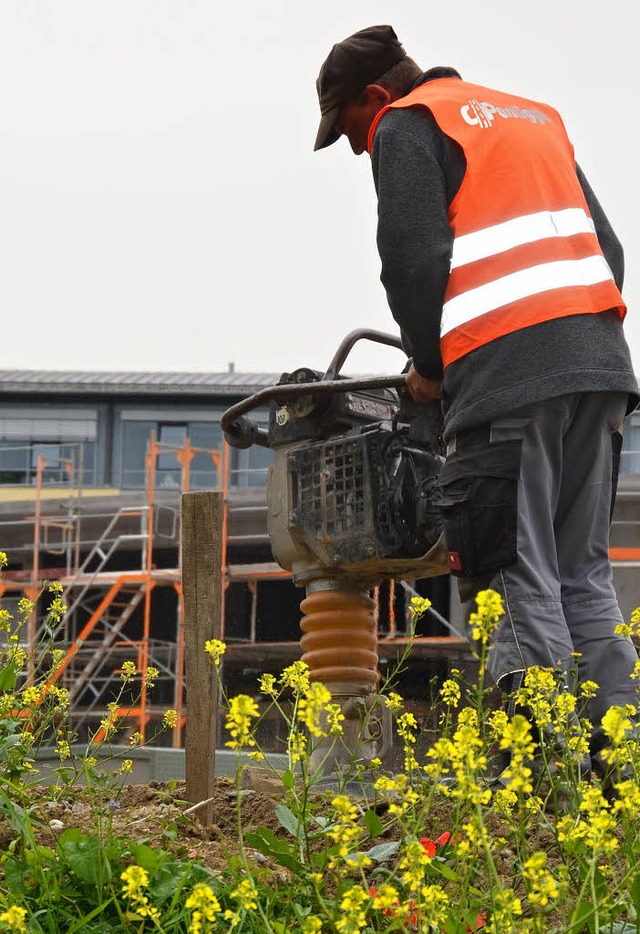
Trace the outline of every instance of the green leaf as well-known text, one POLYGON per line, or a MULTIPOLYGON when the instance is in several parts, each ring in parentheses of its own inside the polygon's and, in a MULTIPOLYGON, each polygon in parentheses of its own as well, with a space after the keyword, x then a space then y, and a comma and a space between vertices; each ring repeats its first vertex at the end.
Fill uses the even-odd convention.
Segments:
POLYGON ((270 857, 279 864, 298 873, 306 873, 306 867, 298 861, 291 846, 285 841, 278 839, 269 828, 260 827, 255 833, 246 833, 245 838, 247 844, 266 856, 270 857))
POLYGON ((13 895, 23 895, 25 891, 24 880, 31 874, 31 870, 24 864, 13 858, 8 858, 5 863, 4 870, 6 884, 13 895))
POLYGON ((371 835, 378 836, 383 832, 383 825, 377 813, 373 810, 369 809, 364 813, 363 820, 371 835))
POLYGON ((95 884, 109 880, 111 874, 108 862, 103 861, 100 844, 96 837, 84 834, 77 828, 70 828, 61 834, 57 846, 58 851, 66 862, 73 874, 83 881, 95 884))
POLYGON ((132 843, 129 848, 132 857, 135 863, 151 874, 156 870, 160 862, 160 857, 157 851, 145 844, 137 843, 132 843))
POLYGON ((385 843, 376 845, 364 854, 376 862, 383 862, 391 858, 398 850, 400 846, 399 841, 392 841, 385 843))
POLYGON ((299 822, 298 819, 289 808, 284 805, 277 805, 275 809, 275 813, 281 825, 293 836, 298 839, 300 832, 299 822))
POLYGON ((571 918, 570 926, 566 934, 581 934, 586 926, 591 934, 595 934, 595 924, 593 907, 590 902, 580 898, 571 918))
POLYGON ((458 881, 458 876, 444 861, 436 858, 432 860, 432 861, 425 869, 426 874, 433 875, 438 875, 450 881, 458 881))
POLYGON ((154 900, 161 902, 173 895, 179 886, 182 879, 188 871, 187 865, 182 865, 179 860, 173 860, 160 866, 153 879, 151 889, 154 896, 154 900))
POLYGON ((8 691, 13 690, 16 684, 16 668, 15 663, 11 662, 0 671, 0 691, 8 691))
POLYGON ((293 789, 295 785, 295 778, 291 770, 287 769, 282 776, 282 781, 285 787, 289 790, 293 789))
POLYGON ((636 875, 633 879, 629 890, 636 915, 636 918, 640 918, 640 875, 636 875))

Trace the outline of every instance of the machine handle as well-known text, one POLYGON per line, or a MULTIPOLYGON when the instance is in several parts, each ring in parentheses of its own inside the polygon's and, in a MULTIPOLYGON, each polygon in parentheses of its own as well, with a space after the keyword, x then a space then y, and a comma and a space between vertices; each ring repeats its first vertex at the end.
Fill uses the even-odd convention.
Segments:
POLYGON ((300 395, 321 395, 365 389, 391 388, 402 389, 406 387, 406 375, 368 377, 356 379, 336 378, 349 353, 357 341, 365 339, 402 349, 399 337, 375 330, 357 329, 348 334, 340 344, 322 379, 318 382, 281 384, 261 390, 227 409, 221 417, 221 426, 226 440, 232 447, 247 448, 254 444, 269 448, 268 431, 245 414, 265 402, 275 400, 286 402, 295 400, 300 395))
POLYGON ((341 368, 354 345, 360 340, 364 339, 394 347, 402 350, 402 344, 399 337, 375 330, 369 329, 357 329, 347 334, 339 346, 324 375, 323 380, 329 381, 335 379, 339 374, 341 368))
POLYGON ((228 443, 235 447, 246 448, 254 444, 268 447, 268 432, 244 414, 264 402, 273 400, 291 401, 300 395, 325 395, 334 393, 376 388, 386 388, 403 389, 406 385, 406 374, 391 376, 381 376, 302 383, 283 384, 261 390, 227 409, 221 417, 221 426, 228 443))

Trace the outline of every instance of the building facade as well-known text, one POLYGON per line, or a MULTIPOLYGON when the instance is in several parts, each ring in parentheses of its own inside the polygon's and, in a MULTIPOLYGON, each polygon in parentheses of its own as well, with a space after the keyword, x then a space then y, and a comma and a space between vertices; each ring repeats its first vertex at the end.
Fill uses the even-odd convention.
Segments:
MULTIPOLYGON (((273 561, 266 526, 266 481, 271 452, 259 446, 238 450, 224 446, 219 420, 228 406, 279 381, 280 374, 119 373, 0 371, 0 547, 10 561, 0 586, 4 607, 14 609, 23 594, 36 601, 39 612, 22 638, 30 654, 42 654, 43 634, 66 654, 58 677, 72 695, 72 722, 81 741, 92 737, 106 717, 116 715, 124 725, 123 738, 138 730, 151 737, 168 706, 179 710, 178 727, 159 741, 181 747, 188 706, 184 693, 183 620, 180 585, 181 495, 188 490, 223 489, 225 494, 224 589, 224 637, 229 647, 224 669, 230 693, 255 691, 259 673, 280 670, 299 655, 300 591, 273 561), (124 660, 159 670, 155 694, 115 713, 110 710, 124 660), (41 630, 47 596, 39 596, 44 580, 61 580, 69 610, 61 630, 49 635, 41 630)), ((402 693, 424 714, 429 706, 428 684, 445 674, 450 661, 465 655, 466 645, 456 632, 458 613, 447 576, 412 583, 413 590, 432 599, 433 611, 420 622, 416 640, 402 676, 402 693)), ((627 618, 640 600, 637 574, 640 552, 640 415, 628 420, 621 466, 619 496, 612 528, 612 546, 617 588, 627 618)), ((376 590, 381 672, 388 677, 407 640, 409 591, 395 582, 384 582, 376 590)), ((266 422, 268 411, 263 407, 253 416, 266 422)))

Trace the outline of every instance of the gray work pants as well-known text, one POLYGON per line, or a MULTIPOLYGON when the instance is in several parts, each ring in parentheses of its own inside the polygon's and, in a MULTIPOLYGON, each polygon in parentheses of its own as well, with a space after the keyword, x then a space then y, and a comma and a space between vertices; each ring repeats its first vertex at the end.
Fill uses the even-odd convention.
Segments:
MULTIPOLYGON (((464 556, 457 558, 468 575, 458 579, 461 600, 469 606, 478 590, 490 587, 502 594, 506 610, 490 653, 489 669, 496 683, 509 674, 515 687, 526 669, 534 665, 575 670, 577 661, 578 680, 595 680, 600 689, 587 712, 595 726, 611 704, 637 703, 635 682, 629 679, 638 655, 631 641, 613 632, 622 619, 613 585, 609 551, 609 527, 617 473, 616 450, 628 398, 624 393, 601 392, 569 395, 529 405, 491 423, 484 439, 473 429, 467 451, 477 455, 479 464, 508 448, 517 461, 514 480, 517 496, 511 508, 504 494, 489 499, 488 509, 494 508, 494 529, 499 525, 501 514, 510 510, 515 521, 512 542, 515 564, 503 556, 509 545, 509 527, 497 532, 498 548, 502 550, 502 566, 491 568, 491 535, 483 545, 476 542, 476 568, 464 566, 464 556)), ((465 451, 465 432, 458 435, 442 475, 455 476, 450 488, 456 494, 455 463, 465 451)), ((477 514, 488 511, 481 495, 474 509, 477 514)), ((492 477, 485 477, 485 486, 491 486, 492 477)), ((503 473, 515 473, 509 464, 503 473)))

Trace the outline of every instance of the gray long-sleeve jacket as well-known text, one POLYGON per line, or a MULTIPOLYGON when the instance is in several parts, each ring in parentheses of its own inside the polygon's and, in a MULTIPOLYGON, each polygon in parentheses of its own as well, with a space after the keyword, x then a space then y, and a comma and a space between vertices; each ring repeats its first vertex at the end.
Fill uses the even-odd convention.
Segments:
MULTIPOLYGON (((381 277, 393 315, 401 330, 406 349, 419 373, 430 379, 442 379, 442 363, 439 350, 440 317, 449 273, 453 239, 447 211, 462 181, 467 164, 461 147, 443 133, 427 110, 416 109, 391 109, 380 120, 373 143, 372 165, 378 200, 378 247, 382 263, 381 277)), ((583 315, 576 307, 576 315, 541 323, 505 336, 471 352, 447 368, 442 391, 446 438, 458 429, 487 422, 518 407, 568 393, 605 390, 629 392, 633 397, 630 408, 637 404, 637 384, 619 315, 614 311, 583 315)), ((622 247, 579 166, 576 170, 595 224, 597 236, 618 287, 623 288, 624 262, 622 247)), ((438 78, 460 75, 453 69, 437 67, 423 74, 413 86, 438 78)))

